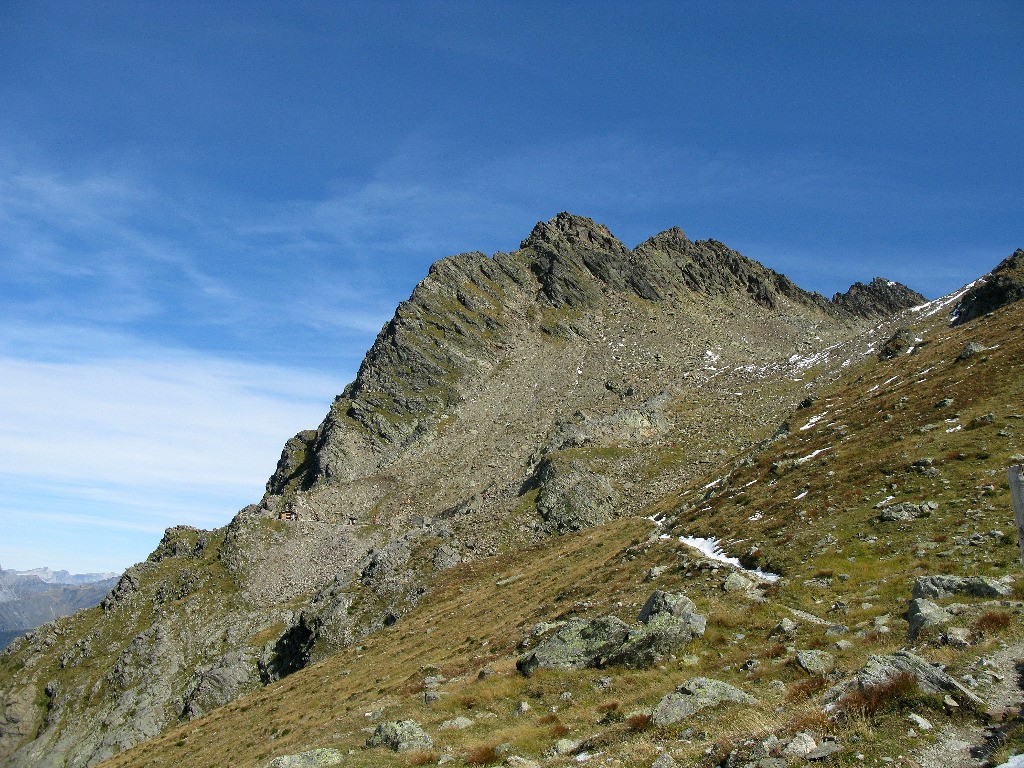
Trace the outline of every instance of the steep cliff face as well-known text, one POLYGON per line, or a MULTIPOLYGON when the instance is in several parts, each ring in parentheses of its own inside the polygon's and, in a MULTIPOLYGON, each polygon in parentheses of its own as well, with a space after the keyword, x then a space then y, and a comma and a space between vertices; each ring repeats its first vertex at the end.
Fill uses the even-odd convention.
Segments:
POLYGON ((564 213, 538 226, 514 253, 456 255, 437 262, 378 336, 352 384, 334 401, 322 425, 289 439, 263 499, 216 532, 172 528, 148 561, 129 570, 100 607, 41 629, 0 657, 0 766, 87 766, 288 673, 398 620, 422 598, 437 571, 625 515, 698 476, 705 466, 768 437, 794 404, 837 375, 842 361, 817 355, 866 332, 886 337, 885 318, 921 299, 911 291, 877 280, 830 302, 715 241, 690 242, 679 228, 667 231, 630 250, 594 221, 564 213))

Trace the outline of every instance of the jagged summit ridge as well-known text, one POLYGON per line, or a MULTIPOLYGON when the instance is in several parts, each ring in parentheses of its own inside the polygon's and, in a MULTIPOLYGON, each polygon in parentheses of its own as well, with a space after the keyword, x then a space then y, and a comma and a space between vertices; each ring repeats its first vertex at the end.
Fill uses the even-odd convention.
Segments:
POLYGON ((396 446, 408 445, 435 415, 457 404, 466 393, 466 384, 493 367, 528 328, 552 328, 544 323, 558 311, 567 312, 558 325, 562 330, 573 327, 567 316, 604 307, 609 292, 653 302, 749 301, 774 311, 786 306, 844 322, 876 319, 925 301, 923 296, 899 284, 878 277, 868 285, 859 284, 830 300, 802 289, 786 277, 713 240, 693 242, 676 226, 629 249, 604 226, 588 218, 563 212, 547 222, 538 223, 516 252, 487 256, 476 251, 438 260, 380 333, 354 380, 335 404, 315 446, 317 477, 348 477, 371 466, 396 446))

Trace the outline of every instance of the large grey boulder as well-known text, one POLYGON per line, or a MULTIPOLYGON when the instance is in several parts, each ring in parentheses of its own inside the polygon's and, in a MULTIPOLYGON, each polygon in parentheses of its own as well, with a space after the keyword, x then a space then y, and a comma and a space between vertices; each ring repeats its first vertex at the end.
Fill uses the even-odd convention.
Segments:
POLYGON ((909 625, 909 639, 915 639, 923 632, 934 629, 949 622, 953 618, 945 609, 931 601, 923 598, 917 598, 911 601, 907 614, 909 625))
POLYGON ((703 635, 706 625, 706 618, 702 615, 693 613, 677 616, 667 613, 661 613, 650 619, 646 625, 639 629, 631 631, 623 644, 609 655, 608 663, 639 668, 649 667, 665 656, 688 643, 697 635, 703 635))
POLYGON ((641 629, 631 630, 623 645, 609 656, 608 663, 642 668, 650 666, 666 655, 688 643, 696 636, 704 635, 706 627, 706 617, 698 612, 693 602, 683 594, 664 592, 658 589, 650 597, 640 612, 638 619, 645 625, 641 629))
POLYGON ((266 764, 265 768, 326 768, 341 765, 345 757, 340 751, 330 748, 321 748, 297 754, 282 756, 275 758, 266 764))
POLYGON ((432 739, 415 720, 390 721, 378 724, 373 734, 367 741, 367 746, 372 747, 383 746, 397 752, 419 749, 429 749, 433 744, 432 739))
POLYGON ((980 708, 985 703, 941 669, 929 663, 924 659, 908 651, 902 650, 890 655, 871 655, 863 668, 848 680, 828 690, 825 695, 825 700, 829 706, 833 706, 846 696, 859 690, 883 686, 904 673, 913 677, 920 692, 928 695, 949 694, 964 702, 980 708))
POLYGON ((911 595, 915 598, 941 598, 959 594, 980 597, 1006 597, 1011 595, 1013 591, 1012 587, 1004 581, 984 576, 962 577, 947 575, 928 575, 917 578, 911 595))
POLYGON ((517 668, 524 676, 531 676, 538 668, 567 669, 578 669, 600 665, 625 642, 630 633, 630 627, 615 616, 609 616, 592 619, 572 619, 552 635, 541 642, 533 651, 518 660, 517 668))
POLYGON ((731 702, 747 704, 755 704, 757 700, 734 686, 712 678, 697 677, 690 680, 679 687, 676 692, 669 694, 662 699, 654 709, 652 715, 652 723, 656 726, 660 727, 680 722, 701 710, 731 702))

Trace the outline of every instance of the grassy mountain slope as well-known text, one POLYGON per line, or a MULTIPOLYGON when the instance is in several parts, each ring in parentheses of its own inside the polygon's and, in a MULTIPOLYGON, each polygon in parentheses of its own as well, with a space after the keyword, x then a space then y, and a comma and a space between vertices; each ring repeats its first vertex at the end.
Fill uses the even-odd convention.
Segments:
MULTIPOLYGON (((841 766, 907 758, 931 765, 954 764, 943 734, 969 733, 983 715, 910 691, 890 690, 881 700, 828 717, 822 713, 822 690, 862 666, 868 656, 910 646, 957 676, 971 674, 979 694, 997 704, 1000 685, 976 660, 1005 656, 1021 643, 1020 602, 960 596, 938 602, 958 605, 951 625, 967 629, 968 646, 947 645, 939 634, 908 640, 905 614, 915 577, 933 573, 1017 577, 1020 566, 1004 469, 1021 451, 1024 305, 1018 303, 951 329, 948 303, 903 315, 914 351, 879 361, 879 340, 864 339, 807 361, 803 381, 824 370, 839 372, 818 397, 787 414, 788 430, 757 448, 731 452, 679 487, 632 509, 631 516, 446 570, 419 604, 394 625, 304 670, 110 760, 108 766, 263 766, 271 757, 329 745, 346 752, 345 766, 430 764, 449 756, 458 764, 499 763, 503 750, 550 764, 570 764, 583 752, 597 765, 648 765, 664 749, 685 765, 744 764, 772 734, 784 741, 799 731, 835 739, 841 751, 828 759, 841 766), (538 622, 611 613, 630 623, 653 588, 684 591, 708 618, 707 633, 655 668, 541 671, 526 679, 514 667, 538 622), (703 711, 681 725, 655 729, 645 716, 663 695, 697 674, 725 680, 755 696, 760 703, 703 711), (784 576, 755 597, 722 589, 733 568, 708 559, 677 539, 680 535, 717 537, 729 553, 784 576), (431 750, 397 754, 364 745, 375 721, 416 718, 435 739, 431 750), (810 676, 793 662, 798 649, 829 649, 839 670, 827 679, 810 676), (928 517, 884 523, 880 511, 901 501, 937 503, 928 517), (543 757, 557 738, 584 740, 573 755, 543 757), (792 640, 768 635, 784 617, 798 622, 792 640), (473 721, 465 730, 445 730, 441 724, 461 715, 473 721), (935 729, 925 730, 906 719, 908 711, 923 715, 935 729), (438 685, 439 701, 424 703, 424 686, 438 685), (960 359, 969 341, 986 349, 960 359)), ((984 748, 1004 755, 1008 745, 989 739, 984 748)), ((638 463, 663 461, 655 450, 638 463)), ((1016 726, 1013 720, 1003 731, 1013 741, 1016 726)))

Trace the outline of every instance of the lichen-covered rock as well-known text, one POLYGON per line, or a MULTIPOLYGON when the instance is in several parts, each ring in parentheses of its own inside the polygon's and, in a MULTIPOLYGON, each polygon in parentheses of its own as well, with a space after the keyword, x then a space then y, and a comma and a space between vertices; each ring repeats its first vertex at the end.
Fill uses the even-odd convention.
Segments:
POLYGON ((907 615, 909 626, 909 636, 912 640, 924 631, 936 628, 950 621, 952 617, 946 610, 931 601, 921 598, 915 598, 910 604, 907 615))
POLYGON ((699 677, 690 680, 679 687, 677 691, 664 697, 654 709, 651 718, 654 725, 660 727, 680 722, 701 710, 727 703, 756 704, 756 699, 734 686, 715 679, 699 677))
POLYGON ((959 594, 980 597, 1007 597, 1013 593, 1012 586, 1005 581, 984 576, 962 577, 947 575, 930 575, 917 577, 912 594, 912 598, 941 598, 959 594))
POLYGON ((639 614, 638 619, 641 623, 646 623, 655 615, 665 613, 675 616, 681 616, 697 613, 696 605, 685 595, 681 593, 668 593, 661 590, 655 590, 648 599, 639 614))
POLYGON ((384 722, 377 725, 372 736, 367 741, 367 747, 385 747, 397 752, 407 751, 417 749, 428 749, 432 747, 433 743, 431 738, 415 720, 408 720, 384 722))
POLYGON ((1024 249, 1018 249, 965 294, 953 312, 953 324, 958 325, 994 311, 1001 307, 1024 298, 1024 249))
POLYGON ((642 628, 631 631, 623 644, 609 656, 608 663, 640 668, 649 667, 668 654, 690 642, 694 637, 703 635, 706 628, 706 617, 697 612, 695 604, 682 593, 667 593, 657 589, 650 597, 640 612, 638 620, 644 624, 642 628))
POLYGON ((544 640, 531 652, 517 661, 517 669, 527 677, 539 668, 576 669, 600 665, 625 642, 630 632, 629 626, 613 615, 589 620, 577 619, 571 620, 552 635, 544 640))
POLYGON ((799 650, 796 655, 797 664, 807 673, 813 675, 826 675, 835 668, 835 658, 829 653, 825 651, 815 650, 799 650))
POLYGON ((281 756, 273 759, 266 764, 266 768, 326 768, 341 765, 344 759, 344 754, 334 748, 320 748, 292 755, 281 756))

